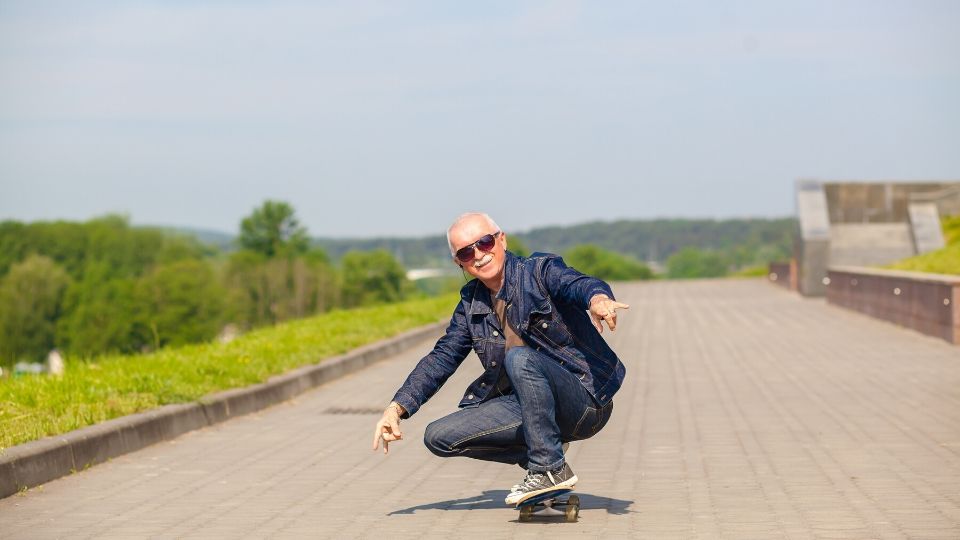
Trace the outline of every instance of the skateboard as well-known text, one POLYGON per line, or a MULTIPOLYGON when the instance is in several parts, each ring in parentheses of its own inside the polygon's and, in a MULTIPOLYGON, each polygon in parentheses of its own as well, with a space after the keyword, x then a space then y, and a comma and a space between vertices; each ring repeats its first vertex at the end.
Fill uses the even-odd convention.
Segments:
POLYGON ((519 521, 524 522, 530 521, 535 517, 564 517, 566 522, 577 522, 580 506, 579 496, 571 495, 565 499, 561 499, 557 496, 571 492, 572 488, 560 488, 542 493, 520 502, 516 506, 520 512, 519 521))

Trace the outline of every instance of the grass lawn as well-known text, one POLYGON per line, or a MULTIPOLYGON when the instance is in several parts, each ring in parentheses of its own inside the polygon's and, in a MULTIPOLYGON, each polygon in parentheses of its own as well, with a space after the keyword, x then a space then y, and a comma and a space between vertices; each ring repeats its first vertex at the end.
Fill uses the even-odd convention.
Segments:
POLYGON ((172 348, 145 355, 107 355, 84 361, 67 359, 67 369, 64 377, 26 376, 0 380, 0 451, 11 446, 167 404, 193 401, 210 393, 262 382, 274 375, 344 353, 350 350, 450 316, 459 298, 455 293, 442 296, 388 305, 337 311, 250 332, 227 344, 211 343, 172 348))
POLYGON ((945 248, 899 261, 886 267, 892 269, 947 274, 960 274, 960 216, 950 216, 942 219, 945 239, 947 244, 945 248))
POLYGON ((746 278, 765 277, 769 272, 768 265, 759 265, 753 266, 745 267, 727 275, 728 278, 746 278))

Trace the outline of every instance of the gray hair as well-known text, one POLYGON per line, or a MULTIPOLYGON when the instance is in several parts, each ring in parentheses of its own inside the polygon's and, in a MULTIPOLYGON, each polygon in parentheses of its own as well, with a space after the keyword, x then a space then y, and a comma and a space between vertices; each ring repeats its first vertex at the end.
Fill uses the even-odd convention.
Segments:
POLYGON ((501 230, 497 224, 488 214, 479 212, 469 212, 461 215, 448 227, 446 235, 448 247, 452 256, 455 256, 455 251, 450 236, 451 230, 466 219, 479 216, 486 220, 489 225, 497 231, 501 230))

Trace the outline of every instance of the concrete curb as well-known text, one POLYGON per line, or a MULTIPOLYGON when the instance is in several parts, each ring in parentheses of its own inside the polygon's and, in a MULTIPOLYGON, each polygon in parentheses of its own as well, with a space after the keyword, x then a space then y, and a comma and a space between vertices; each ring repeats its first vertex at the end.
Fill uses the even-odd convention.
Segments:
POLYGON ((357 371, 418 344, 428 338, 437 336, 447 323, 441 322, 421 327, 382 341, 361 347, 344 354, 276 376, 263 383, 213 394, 191 403, 169 405, 143 412, 114 419, 59 435, 45 438, 9 448, 0 456, 0 498, 9 496, 21 490, 39 485, 110 459, 180 435, 187 432, 260 410, 288 399, 317 386, 357 371))

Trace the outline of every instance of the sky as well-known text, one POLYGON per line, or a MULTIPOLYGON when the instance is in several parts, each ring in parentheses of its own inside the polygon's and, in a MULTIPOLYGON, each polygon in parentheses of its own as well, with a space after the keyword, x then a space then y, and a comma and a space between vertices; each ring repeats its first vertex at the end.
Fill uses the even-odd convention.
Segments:
POLYGON ((337 237, 438 235, 463 211, 488 211, 507 231, 583 222, 664 217, 777 217, 795 214, 794 180, 960 180, 960 2, 914 0, 731 2, 708 0, 669 2, 485 1, 481 2, 87 1, 1 0, 0 5, 0 220, 83 220, 109 213, 126 214, 134 224, 186 226, 236 233, 240 220, 267 199, 289 201, 312 236, 337 237))

